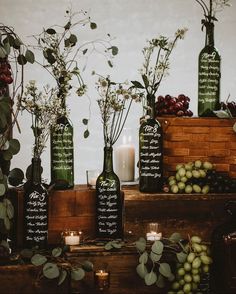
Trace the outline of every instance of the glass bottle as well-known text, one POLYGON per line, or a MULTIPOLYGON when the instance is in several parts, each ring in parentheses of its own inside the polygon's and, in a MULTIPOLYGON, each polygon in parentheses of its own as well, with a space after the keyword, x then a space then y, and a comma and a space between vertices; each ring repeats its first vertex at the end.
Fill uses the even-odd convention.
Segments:
POLYGON ((147 98, 149 108, 148 113, 149 118, 144 121, 141 125, 139 131, 139 190, 142 192, 146 192, 150 193, 159 192, 162 190, 162 177, 163 173, 162 168, 163 163, 162 140, 162 128, 160 123, 155 117, 155 95, 150 96, 150 94, 147 98))
POLYGON ((205 22, 206 32, 205 47, 201 51, 199 55, 198 67, 198 116, 203 117, 215 116, 213 111, 220 109, 220 90, 221 68, 221 58, 217 50, 214 46, 214 23, 210 22, 205 22))
POLYGON ((48 230, 48 193, 46 189, 41 182, 41 162, 40 158, 33 158, 31 168, 31 176, 29 180, 25 183, 24 188, 24 228, 23 243, 26 248, 31 248, 37 246, 40 248, 47 248, 48 230))
POLYGON ((211 293, 220 294, 225 293, 230 294, 236 293, 236 201, 230 201, 226 203, 226 208, 229 215, 229 219, 224 223, 216 227, 212 234, 211 247, 213 262, 211 267, 210 278, 210 283, 211 293))
POLYGON ((63 189, 61 190, 72 188, 74 185, 74 159, 73 136, 73 127, 69 121, 66 116, 63 116, 58 119, 56 127, 51 133, 51 180, 52 184, 55 184, 54 188, 57 189, 63 189))
POLYGON ((96 236, 100 239, 123 239, 124 224, 123 221, 123 200, 120 189, 120 182, 118 176, 114 173, 113 168, 113 147, 104 147, 104 159, 103 170, 97 179, 96 184, 96 236))

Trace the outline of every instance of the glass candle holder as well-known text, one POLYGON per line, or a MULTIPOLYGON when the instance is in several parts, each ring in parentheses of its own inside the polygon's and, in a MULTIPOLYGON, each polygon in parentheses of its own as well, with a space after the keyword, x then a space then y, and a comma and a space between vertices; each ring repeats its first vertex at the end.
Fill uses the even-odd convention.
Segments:
POLYGON ((146 237, 148 241, 154 241, 159 240, 162 238, 162 234, 161 230, 160 232, 161 228, 159 223, 149 223, 147 226, 147 230, 146 237))
POLYGON ((101 171, 97 169, 93 169, 95 170, 87 170, 86 173, 87 183, 87 187, 92 188, 90 189, 95 189, 96 187, 96 182, 98 177, 101 173, 101 171))
POLYGON ((80 243, 80 232, 75 230, 64 230, 66 231, 62 232, 62 236, 63 242, 65 245, 73 246, 74 245, 79 245, 80 243))
POLYGON ((100 290, 101 291, 102 291, 109 288, 110 284, 110 272, 104 269, 99 269, 101 270, 96 270, 94 273, 94 282, 95 288, 100 290))
POLYGON ((134 181, 135 173, 135 148, 133 142, 132 133, 132 129, 128 128, 124 128, 121 137, 118 141, 117 145, 114 150, 115 152, 115 172, 118 176, 121 182, 132 182, 134 181))

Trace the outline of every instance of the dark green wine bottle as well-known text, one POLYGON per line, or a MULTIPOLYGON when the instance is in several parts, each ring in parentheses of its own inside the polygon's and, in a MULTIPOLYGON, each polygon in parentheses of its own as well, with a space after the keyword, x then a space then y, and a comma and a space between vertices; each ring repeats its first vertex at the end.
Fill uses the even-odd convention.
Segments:
POLYGON ((149 118, 142 123, 139 130, 139 190, 142 192, 153 193, 162 191, 163 169, 162 133, 162 128, 160 123, 155 117, 155 95, 146 97, 147 99, 149 108, 148 113, 149 118))
POLYGON ((55 185, 55 189, 63 189, 61 190, 72 188, 74 185, 74 159, 73 136, 73 127, 68 120, 65 116, 60 118, 59 117, 56 128, 52 130, 51 135, 51 182, 55 185))
POLYGON ((215 116, 213 111, 220 110, 220 90, 221 68, 221 58, 217 50, 214 46, 214 23, 210 22, 205 22, 206 34, 205 46, 202 50, 199 55, 198 83, 198 116, 202 117, 206 117, 215 116))
POLYGON ((40 158, 33 158, 31 168, 31 176, 29 180, 25 183, 24 188, 24 222, 23 245, 27 248, 31 248, 37 246, 42 249, 46 249, 48 240, 48 193, 46 189, 41 182, 41 162, 40 158))
POLYGON ((100 239, 123 239, 124 224, 123 221, 123 200, 120 189, 120 182, 118 176, 114 173, 113 168, 113 151, 112 147, 104 147, 104 160, 103 171, 99 176, 96 183, 96 236, 100 239))

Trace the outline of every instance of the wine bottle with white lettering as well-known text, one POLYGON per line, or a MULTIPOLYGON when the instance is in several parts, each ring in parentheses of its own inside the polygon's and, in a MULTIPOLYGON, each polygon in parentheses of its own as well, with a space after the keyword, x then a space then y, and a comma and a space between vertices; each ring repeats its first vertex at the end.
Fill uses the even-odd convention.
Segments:
POLYGON ((58 119, 56 127, 52 130, 51 135, 51 183, 54 184, 54 188, 58 190, 60 189, 63 190, 73 188, 74 184, 74 159, 73 136, 73 127, 67 117, 63 116, 58 119))
POLYGON ((214 23, 211 21, 203 21, 203 24, 206 29, 205 47, 201 51, 199 55, 198 70, 198 115, 201 117, 208 117, 215 116, 213 111, 220 110, 220 90, 221 68, 221 58, 214 44, 214 23))
POLYGON ((25 183, 24 188, 24 223, 23 246, 26 248, 31 248, 37 246, 43 249, 47 247, 48 235, 48 193, 46 189, 42 184, 41 179, 41 158, 33 158, 31 168, 31 176, 29 180, 25 183))
POLYGON ((103 170, 97 179, 96 184, 96 234, 97 238, 101 240, 118 239, 123 239, 124 224, 123 221, 123 199, 122 194, 120 190, 120 181, 118 177, 113 170, 113 147, 104 147, 104 159, 103 170))
POLYGON ((163 171, 163 165, 162 136, 162 128, 160 123, 155 117, 155 95, 148 95, 147 98, 148 108, 147 113, 147 117, 141 124, 139 131, 139 190, 142 192, 153 193, 162 191, 163 171))

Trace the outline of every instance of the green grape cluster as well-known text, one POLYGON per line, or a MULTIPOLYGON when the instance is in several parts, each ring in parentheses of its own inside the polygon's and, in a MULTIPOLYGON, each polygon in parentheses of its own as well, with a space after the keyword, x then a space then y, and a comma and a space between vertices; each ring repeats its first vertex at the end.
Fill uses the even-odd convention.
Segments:
POLYGON ((208 171, 212 170, 213 166, 210 162, 206 161, 202 162, 201 160, 197 160, 194 162, 189 162, 185 164, 178 164, 176 167, 176 175, 168 177, 168 183, 166 187, 170 192, 175 193, 185 193, 189 194, 194 193, 200 193, 207 194, 211 187, 202 180, 206 178, 208 171))
POLYGON ((203 275, 209 272, 209 267, 212 262, 212 258, 210 256, 210 251, 208 246, 202 243, 201 237, 196 236, 192 236, 190 240, 185 249, 187 253, 182 263, 178 263, 177 265, 175 279, 172 283, 171 289, 167 294, 173 294, 196 293, 202 293, 199 290, 199 286, 201 279, 203 275))

